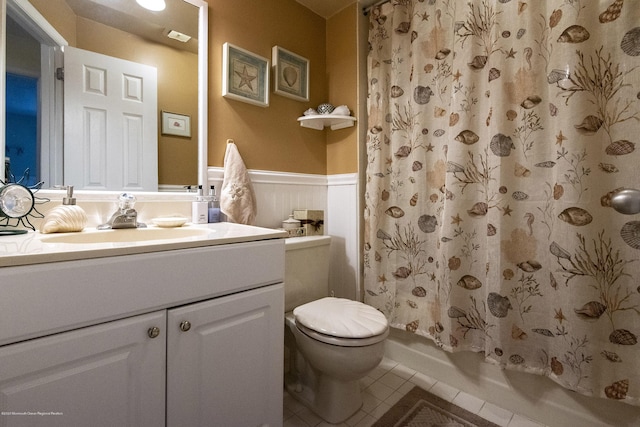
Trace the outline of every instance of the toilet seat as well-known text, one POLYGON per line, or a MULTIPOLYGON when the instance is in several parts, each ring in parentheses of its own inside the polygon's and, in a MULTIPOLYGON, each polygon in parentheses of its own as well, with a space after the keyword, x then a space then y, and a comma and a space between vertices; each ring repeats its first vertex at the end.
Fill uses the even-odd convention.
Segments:
POLYGON ((328 344, 351 347, 372 345, 385 339, 388 334, 388 323, 385 316, 380 312, 372 307, 359 302, 341 298, 327 297, 296 307, 293 312, 297 327, 304 333, 314 339, 328 344))
POLYGON ((376 344, 386 339, 389 333, 388 329, 380 335, 378 335, 366 338, 340 338, 327 335, 318 332, 308 328, 301 324, 296 322, 296 327, 304 334, 313 339, 323 343, 343 347, 362 347, 376 344))

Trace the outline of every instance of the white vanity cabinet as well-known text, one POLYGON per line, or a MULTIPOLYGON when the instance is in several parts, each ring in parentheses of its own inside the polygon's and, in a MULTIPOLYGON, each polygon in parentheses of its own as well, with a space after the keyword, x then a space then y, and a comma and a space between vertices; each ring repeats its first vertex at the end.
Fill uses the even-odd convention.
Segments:
POLYGON ((282 424, 282 384, 284 289, 284 242, 279 239, 266 240, 53 263, 0 268, 0 346, 0 413, 0 426, 129 426, 133 427, 184 426, 277 426, 282 424), (20 415, 39 412, 52 415, 20 415))
POLYGON ((75 426, 163 426, 165 416, 165 359, 166 340, 163 332, 166 321, 166 310, 80 329, 20 343, 0 347, 0 425, 9 427, 26 426, 60 427, 75 426), (155 339, 147 335, 152 328, 159 328, 161 332, 155 339))
POLYGON ((283 374, 281 368, 283 357, 283 286, 279 285, 254 290, 174 309, 168 311, 167 334, 167 427, 198 426, 255 426, 268 425, 275 427, 282 424, 282 382, 283 374))

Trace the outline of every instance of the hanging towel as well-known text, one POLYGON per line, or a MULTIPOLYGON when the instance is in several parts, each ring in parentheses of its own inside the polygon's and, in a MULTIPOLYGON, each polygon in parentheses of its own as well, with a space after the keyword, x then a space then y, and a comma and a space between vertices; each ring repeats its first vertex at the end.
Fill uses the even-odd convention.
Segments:
POLYGON ((226 215, 229 222, 253 225, 257 214, 257 205, 254 190, 244 163, 235 143, 231 140, 227 140, 227 144, 224 161, 224 175, 222 188, 220 196, 220 203, 221 211, 226 215))

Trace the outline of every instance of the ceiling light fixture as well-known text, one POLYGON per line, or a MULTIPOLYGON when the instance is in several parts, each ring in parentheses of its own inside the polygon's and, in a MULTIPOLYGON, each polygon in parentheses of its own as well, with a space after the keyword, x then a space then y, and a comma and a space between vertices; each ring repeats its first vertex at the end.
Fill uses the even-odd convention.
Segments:
POLYGON ((136 0, 137 3, 141 6, 149 10, 154 11, 161 11, 165 9, 166 5, 164 0, 136 0))

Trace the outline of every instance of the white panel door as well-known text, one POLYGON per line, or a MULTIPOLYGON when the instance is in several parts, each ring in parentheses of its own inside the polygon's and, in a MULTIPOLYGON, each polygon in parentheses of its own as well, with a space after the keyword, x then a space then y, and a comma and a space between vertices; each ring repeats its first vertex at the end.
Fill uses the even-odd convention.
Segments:
POLYGON ((284 309, 283 285, 279 284, 170 310, 167 319, 167 427, 194 427, 217 426, 233 427, 266 426, 282 426, 283 385, 284 309))
POLYGON ((157 191, 158 180, 157 161, 158 152, 157 72, 157 68, 70 47, 65 47, 64 58, 65 67, 64 88, 64 182, 68 185, 74 185, 76 189, 146 191, 157 191))
POLYGON ((10 345, 0 347, 0 409, 3 413, 0 425, 8 427, 57 427, 115 426, 146 427, 163 426, 165 421, 166 311, 147 314, 10 345), (148 335, 151 327, 159 327, 159 334, 154 339, 148 335))

